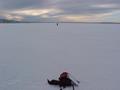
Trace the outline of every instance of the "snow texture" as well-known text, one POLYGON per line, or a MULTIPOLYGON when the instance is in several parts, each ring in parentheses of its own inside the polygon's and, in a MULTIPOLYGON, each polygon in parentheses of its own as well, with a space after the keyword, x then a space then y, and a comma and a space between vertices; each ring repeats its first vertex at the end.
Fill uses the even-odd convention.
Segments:
MULTIPOLYGON (((60 88, 48 85, 46 79, 57 79, 62 71, 66 71, 70 73, 80 81, 79 87, 76 87, 75 90, 120 90, 120 70, 119 72, 120 66, 120 25, 116 24, 96 24, 64 23, 60 23, 58 28, 55 23, 42 23, 34 24, 0 24, 0 90, 58 90, 60 88)), ((67 88, 64 90, 72 90, 72 88, 67 88)))

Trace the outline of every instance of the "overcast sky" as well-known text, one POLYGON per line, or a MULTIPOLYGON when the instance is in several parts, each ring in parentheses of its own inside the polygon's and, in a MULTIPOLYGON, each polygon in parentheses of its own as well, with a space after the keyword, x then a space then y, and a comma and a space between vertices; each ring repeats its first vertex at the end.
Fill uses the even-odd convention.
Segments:
POLYGON ((0 0, 0 18, 12 19, 17 20, 37 21, 41 21, 42 22, 47 21, 51 22, 52 21, 58 21, 56 22, 62 21, 86 22, 99 22, 103 21, 108 22, 120 22, 120 0, 0 0))

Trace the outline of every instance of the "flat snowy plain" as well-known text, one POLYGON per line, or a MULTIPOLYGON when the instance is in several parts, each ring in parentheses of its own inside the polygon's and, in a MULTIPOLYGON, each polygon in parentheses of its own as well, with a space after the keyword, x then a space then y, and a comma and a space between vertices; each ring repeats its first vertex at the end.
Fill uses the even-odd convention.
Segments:
MULTIPOLYGON (((32 23, 30 24, 0 24, 0 90, 59 90, 59 87, 49 86, 46 80, 47 78, 52 79, 57 79, 60 73, 64 71, 69 72, 81 82, 78 87, 75 88, 75 90, 120 90, 120 24, 91 24, 69 23, 60 23, 58 28, 55 23, 38 23, 34 24, 32 23)), ((64 90, 72 90, 72 88, 67 88, 64 90)))

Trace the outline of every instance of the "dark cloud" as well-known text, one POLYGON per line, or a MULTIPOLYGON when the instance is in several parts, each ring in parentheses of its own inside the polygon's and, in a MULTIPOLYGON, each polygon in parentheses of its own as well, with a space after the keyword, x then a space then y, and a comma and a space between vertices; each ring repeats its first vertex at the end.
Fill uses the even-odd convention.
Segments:
POLYGON ((57 7, 65 11, 65 13, 72 14, 86 14, 101 13, 110 12, 111 11, 120 9, 120 3, 119 5, 120 1, 116 0, 115 1, 114 3, 114 0, 106 0, 102 1, 98 0, 66 0, 64 1, 59 3, 57 7), (100 4, 114 4, 117 6, 113 7, 107 7, 109 8, 104 7, 100 8, 102 7, 93 7, 93 5, 97 5, 96 6, 100 4))
POLYGON ((39 7, 37 6, 42 7, 46 7, 47 3, 48 4, 47 0, 0 0, 0 3, 1 1, 3 5, 2 6, 3 10, 4 8, 7 9, 18 9, 22 8, 35 7, 39 7))
POLYGON ((9 9, 17 9, 21 8, 34 7, 42 7, 46 8, 44 7, 56 6, 64 9, 66 7, 70 7, 71 10, 72 6, 73 4, 74 6, 76 5, 78 6, 74 8, 80 9, 81 8, 85 8, 87 4, 89 7, 89 5, 94 4, 104 4, 109 3, 120 4, 120 0, 0 0, 1 5, 0 7, 4 9, 4 8, 9 9))

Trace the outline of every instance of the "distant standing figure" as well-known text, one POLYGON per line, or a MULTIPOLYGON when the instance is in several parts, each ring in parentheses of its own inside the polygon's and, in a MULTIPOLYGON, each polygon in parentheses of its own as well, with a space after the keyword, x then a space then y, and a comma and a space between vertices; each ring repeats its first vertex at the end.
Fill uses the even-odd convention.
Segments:
POLYGON ((58 23, 55 24, 58 26, 58 23))

